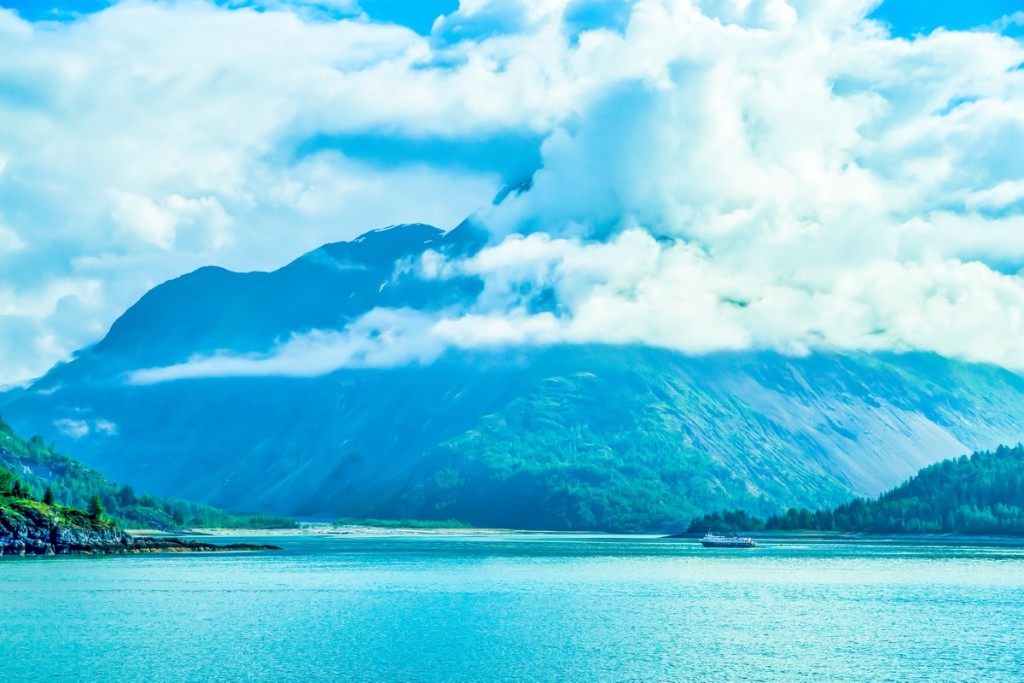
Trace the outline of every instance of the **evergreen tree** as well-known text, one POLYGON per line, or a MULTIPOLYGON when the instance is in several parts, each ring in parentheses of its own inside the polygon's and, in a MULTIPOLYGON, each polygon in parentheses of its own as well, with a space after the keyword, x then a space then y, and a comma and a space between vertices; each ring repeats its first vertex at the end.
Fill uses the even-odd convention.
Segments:
POLYGON ((88 514, 93 520, 97 521, 101 520, 105 512, 100 498, 98 495, 94 494, 90 499, 88 507, 88 514))
POLYGON ((53 493, 52 488, 48 485, 45 490, 43 497, 42 502, 47 505, 54 505, 54 497, 53 493))
POLYGON ((130 485, 124 485, 119 491, 117 495, 117 501, 121 507, 127 507, 135 505, 138 503, 138 499, 133 489, 130 485))
POLYGON ((5 469, 0 469, 0 495, 7 494, 11 492, 15 478, 12 473, 5 469))

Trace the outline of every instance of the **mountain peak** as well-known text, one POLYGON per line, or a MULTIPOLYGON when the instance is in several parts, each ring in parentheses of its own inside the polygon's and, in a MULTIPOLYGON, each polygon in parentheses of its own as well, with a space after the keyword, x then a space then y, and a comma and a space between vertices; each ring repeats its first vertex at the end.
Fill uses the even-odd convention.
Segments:
POLYGON ((430 248, 450 258, 466 258, 487 244, 489 233, 470 219, 447 233, 426 224, 397 225, 319 248, 276 271, 242 273, 207 267, 158 286, 122 316, 101 342, 11 401, 4 411, 31 431, 50 432, 55 424, 101 420, 118 428, 66 435, 85 462, 158 493, 277 514, 458 519, 488 526, 593 529, 676 528, 697 513, 728 507, 770 513, 781 507, 838 504, 852 494, 876 494, 937 459, 1002 442, 1018 442, 1024 422, 1024 384, 1006 370, 914 355, 818 354, 798 358, 756 351, 689 356, 668 350, 634 346, 499 347, 448 352, 430 363, 380 367, 339 367, 315 376, 207 376, 138 386, 124 380, 137 370, 178 365, 192 358, 272 356, 282 343, 309 332, 344 329, 375 309, 410 309, 431 315, 471 309, 484 285, 477 277, 422 278, 408 264, 430 248))
POLYGON ((339 329, 377 307, 430 309, 460 301, 470 293, 466 283, 427 282, 396 274, 401 264, 431 248, 465 253, 472 245, 482 245, 477 234, 463 226, 447 233, 433 226, 418 223, 393 225, 367 232, 352 240, 326 244, 274 271, 240 273, 209 265, 155 287, 119 318, 104 339, 94 347, 95 352, 109 358, 118 357, 140 368, 184 362, 190 357, 228 350, 237 353, 265 353, 283 338, 317 329, 339 329))
POLYGON ((397 238, 405 239, 415 236, 425 236, 431 238, 443 235, 444 231, 431 225, 418 223, 397 224, 371 230, 355 238, 352 242, 362 243, 363 242, 397 238))
POLYGON ((381 268, 393 268, 397 260, 413 254, 421 253, 432 244, 438 241, 445 235, 444 231, 426 224, 398 224, 366 232, 350 241, 343 241, 326 244, 304 255, 285 268, 289 268, 297 264, 308 265, 314 264, 331 265, 345 269, 374 267, 381 268))

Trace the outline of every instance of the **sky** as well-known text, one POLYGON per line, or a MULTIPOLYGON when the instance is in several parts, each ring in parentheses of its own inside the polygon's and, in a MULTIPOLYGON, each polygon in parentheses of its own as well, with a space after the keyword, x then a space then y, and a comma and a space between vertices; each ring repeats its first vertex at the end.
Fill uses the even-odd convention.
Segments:
POLYGON ((492 232, 492 246, 472 259, 450 262, 430 255, 418 266, 426 278, 475 273, 488 284, 473 310, 448 312, 435 320, 380 310, 349 328, 286 341, 268 361, 360 347, 362 336, 398 340, 418 352, 381 354, 390 363, 425 359, 422 349, 561 342, 648 343, 695 353, 723 349, 769 348, 802 354, 815 349, 922 350, 1024 370, 1024 57, 1023 3, 842 0, 228 0, 0 1, 0 359, 0 385, 28 380, 101 338, 116 317, 155 284, 208 263, 241 270, 274 269, 307 250, 397 222, 427 222, 447 230, 472 214, 492 232), (533 314, 522 284, 557 295, 559 314, 533 314), (492 206, 502 188, 528 181, 531 189, 492 206), (378 336, 381 323, 397 334, 378 336))

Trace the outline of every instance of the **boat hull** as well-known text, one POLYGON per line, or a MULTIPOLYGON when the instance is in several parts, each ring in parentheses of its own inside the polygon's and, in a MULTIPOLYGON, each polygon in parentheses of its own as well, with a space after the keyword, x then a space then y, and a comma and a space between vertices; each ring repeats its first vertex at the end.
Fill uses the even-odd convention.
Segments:
POLYGON ((714 541, 702 540, 702 545, 705 547, 720 548, 753 548, 758 546, 754 541, 714 541))

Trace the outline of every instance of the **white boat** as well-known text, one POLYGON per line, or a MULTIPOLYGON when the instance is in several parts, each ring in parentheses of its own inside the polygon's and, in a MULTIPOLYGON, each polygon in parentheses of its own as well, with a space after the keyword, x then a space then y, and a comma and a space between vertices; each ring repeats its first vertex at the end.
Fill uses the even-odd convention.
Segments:
POLYGON ((705 536, 701 539, 702 545, 706 547, 731 548, 750 548, 757 547, 757 543, 751 537, 742 537, 734 535, 727 536, 714 534, 710 529, 705 536))

